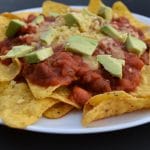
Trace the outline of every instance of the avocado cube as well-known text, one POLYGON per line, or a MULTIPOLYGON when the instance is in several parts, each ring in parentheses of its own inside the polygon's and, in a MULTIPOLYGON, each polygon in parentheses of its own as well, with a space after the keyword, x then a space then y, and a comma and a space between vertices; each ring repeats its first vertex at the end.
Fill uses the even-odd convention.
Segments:
POLYGON ((73 26, 77 26, 78 24, 78 20, 77 20, 75 15, 72 13, 65 15, 64 17, 66 25, 70 27, 73 26))
POLYGON ((39 63, 39 62, 43 61, 49 57, 53 55, 53 51, 52 48, 48 47, 50 48, 43 48, 36 51, 30 53, 26 55, 25 56, 24 58, 27 63, 31 64, 35 63, 39 63))
POLYGON ((128 51, 136 54, 139 56, 141 56, 147 48, 146 44, 141 40, 137 38, 130 35, 128 35, 126 42, 126 47, 128 51))
POLYGON ((19 58, 26 56, 25 55, 33 51, 34 49, 34 47, 32 46, 24 45, 20 45, 18 46, 14 46, 6 55, 2 56, 0 56, 0 58, 4 60, 4 59, 11 58, 16 58, 14 57, 19 58))
POLYGON ((97 15, 91 12, 86 8, 83 8, 82 10, 82 14, 85 16, 95 16, 97 15))
POLYGON ((64 17, 65 21, 67 26, 71 27, 74 26, 78 26, 79 27, 82 32, 83 30, 83 32, 88 30, 90 25, 91 25, 91 18, 89 16, 85 15, 82 13, 77 13, 73 12, 73 13, 68 14, 65 16, 64 17))
POLYGON ((97 61, 103 66, 105 70, 109 72, 111 75, 119 78, 122 79, 123 66, 125 65, 125 60, 121 59, 117 59, 110 56, 112 55, 98 55, 97 57, 97 61))
POLYGON ((17 19, 12 19, 14 20, 11 20, 6 31, 6 35, 7 37, 11 37, 15 36, 15 35, 20 29, 22 27, 26 25, 26 23, 22 21, 17 19))
POLYGON ((41 24, 44 20, 44 16, 42 15, 40 15, 36 17, 32 22, 32 24, 36 24, 37 25, 41 24))
POLYGON ((110 22, 111 21, 113 17, 113 13, 111 8, 106 6, 102 6, 102 7, 99 12, 98 15, 102 16, 104 19, 107 19, 105 20, 110 22))
POLYGON ((88 65, 91 70, 97 70, 99 68, 99 64, 97 60, 94 56, 90 56, 84 55, 82 58, 83 62, 88 65))
POLYGON ((114 28, 110 25, 103 25, 105 26, 101 27, 101 31, 112 38, 114 38, 114 39, 124 43, 126 41, 127 35, 128 34, 125 34, 121 33, 114 28))
POLYGON ((98 45, 98 41, 94 39, 88 37, 84 37, 79 35, 73 35, 75 36, 71 36, 68 40, 68 41, 66 45, 66 49, 71 52, 83 54, 83 55, 87 55, 91 56, 93 54, 95 50, 98 45))
POLYGON ((50 11, 49 16, 56 17, 60 16, 60 14, 59 13, 51 12, 50 11))
POLYGON ((50 29, 47 31, 42 32, 40 35, 40 39, 44 45, 50 45, 57 36, 57 34, 56 30, 51 28, 52 29, 50 29))

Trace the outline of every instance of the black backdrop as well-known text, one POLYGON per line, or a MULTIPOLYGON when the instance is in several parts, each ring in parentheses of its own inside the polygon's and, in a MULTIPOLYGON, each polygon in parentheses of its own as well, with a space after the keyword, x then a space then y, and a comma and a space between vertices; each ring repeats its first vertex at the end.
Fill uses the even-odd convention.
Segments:
MULTIPOLYGON (((120 131, 100 134, 84 135, 56 135, 36 133, 31 132, 12 129, 2 126, 0 126, 0 150, 33 150, 37 149, 44 150, 68 149, 75 150, 90 150, 88 149, 97 150, 134 150, 150 150, 150 124, 142 126, 124 130, 120 131)), ((12 11, 22 9, 35 7, 39 7, 41 5, 43 0, 0 0, 0 12, 8 11, 12 11)), ((149 0, 123 0, 129 7, 133 11, 137 13, 145 15, 150 17, 149 0)), ((67 4, 74 5, 86 5, 88 2, 88 0, 56 0, 67 4)), ((105 0, 106 3, 110 5, 112 4, 113 0, 105 0)))

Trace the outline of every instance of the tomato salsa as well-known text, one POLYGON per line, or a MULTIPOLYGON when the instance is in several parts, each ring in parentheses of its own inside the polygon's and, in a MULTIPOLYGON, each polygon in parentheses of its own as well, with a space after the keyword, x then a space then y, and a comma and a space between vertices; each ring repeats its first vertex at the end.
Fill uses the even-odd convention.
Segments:
MULTIPOLYGON (((63 42, 59 45, 54 45, 53 48, 54 54, 47 59, 38 63, 32 64, 27 63, 21 58, 22 66, 22 70, 19 77, 23 77, 28 80, 34 84, 45 87, 60 85, 61 86, 68 86, 71 90, 71 94, 69 97, 74 100, 80 105, 84 105, 87 100, 92 96, 102 93, 117 90, 122 90, 128 92, 134 91, 140 83, 141 69, 143 68, 144 64, 148 64, 149 56, 148 49, 140 58, 135 54, 128 52, 125 47, 124 44, 110 37, 106 37, 100 40, 98 45, 94 52, 93 57, 100 55, 107 54, 111 55, 115 58, 120 58, 125 60, 125 64, 123 67, 123 75, 122 79, 113 76, 108 72, 101 66, 96 69, 92 69, 88 64, 83 61, 82 55, 66 51, 63 42)), ((42 47, 38 41, 38 34, 39 30, 44 30, 44 26, 49 25, 53 25, 56 21, 56 19, 52 17, 45 17, 45 22, 38 26, 34 26, 30 23, 35 19, 35 15, 30 15, 26 21, 27 26, 22 28, 21 29, 14 38, 6 40, 0 43, 0 55, 4 55, 15 45, 26 44, 30 45, 33 44, 37 47, 42 47)), ((113 27, 120 31, 124 31, 140 39, 144 39, 144 35, 142 31, 132 26, 126 18, 124 17, 117 19, 113 19, 111 23, 113 27)), ((10 63, 10 59, 1 62, 8 66, 10 63)))

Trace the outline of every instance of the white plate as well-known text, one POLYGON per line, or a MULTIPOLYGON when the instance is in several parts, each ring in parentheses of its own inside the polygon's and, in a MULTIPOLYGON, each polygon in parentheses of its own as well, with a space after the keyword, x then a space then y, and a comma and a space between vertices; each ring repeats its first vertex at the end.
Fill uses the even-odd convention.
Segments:
MULTIPOLYGON (((94 122, 95 123, 91 124, 91 127, 86 128, 82 127, 81 123, 82 113, 80 112, 75 111, 62 118, 55 120, 51 120, 43 118, 42 118, 36 123, 32 125, 27 127, 25 130, 48 133, 67 134, 80 134, 97 133, 106 132, 124 129, 137 126, 140 125, 150 122, 150 110, 146 110, 144 111, 140 111, 126 114, 121 116, 113 117, 94 122)), ((139 15, 135 14, 135 16, 145 23, 150 24, 150 19, 146 17, 139 15)), ((39 8, 34 8, 32 9, 28 9, 16 12, 27 12, 31 11, 32 12, 38 11, 38 12, 42 10, 39 8)), ((75 7, 78 8, 82 8, 80 7, 75 7)), ((1 122, 0 122, 1 124, 3 123, 1 122)))

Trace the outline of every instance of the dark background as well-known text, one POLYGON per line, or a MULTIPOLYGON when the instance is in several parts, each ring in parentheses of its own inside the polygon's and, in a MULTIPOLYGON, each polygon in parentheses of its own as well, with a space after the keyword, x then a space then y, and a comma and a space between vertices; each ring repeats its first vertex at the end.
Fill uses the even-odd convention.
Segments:
MULTIPOLYGON (((55 150, 59 149, 60 150, 64 149, 77 150, 90 150, 88 149, 97 150, 150 150, 150 124, 142 126, 125 130, 114 132, 100 134, 82 135, 60 135, 44 134, 18 130, 12 129, 2 126, 0 126, 0 150, 33 150, 37 149, 44 150, 55 150)), ((12 11, 16 10, 41 6, 43 0, 0 0, 0 12, 8 11, 12 11)), ((132 11, 150 17, 150 6, 148 0, 124 0, 124 1, 132 11)), ((86 5, 88 2, 88 0, 57 0, 63 2, 67 4, 74 5, 86 5)), ((112 5, 113 0, 105 0, 106 4, 112 5)))
MULTIPOLYGON (((0 12, 8 11, 12 11, 21 9, 37 7, 41 6, 43 1, 45 0, 0 0, 0 12)), ((130 9, 136 13, 142 14, 143 15, 150 16, 150 1, 148 0, 121 0, 126 4, 127 4, 130 9)), ((54 1, 62 2, 69 5, 86 5, 88 4, 88 0, 56 0, 54 1)), ((116 0, 104 0, 106 4, 110 5, 116 0)))

